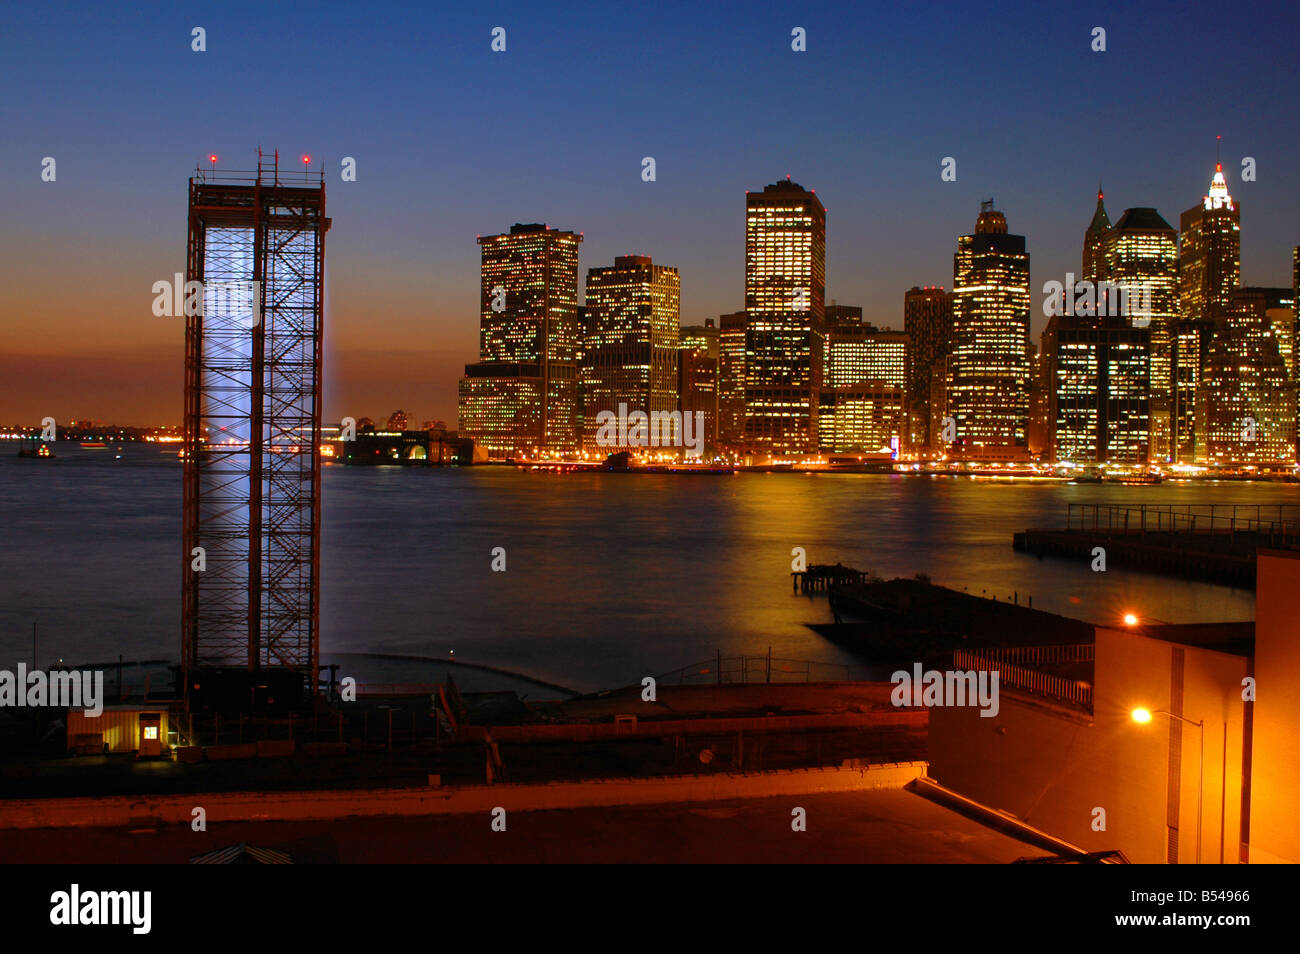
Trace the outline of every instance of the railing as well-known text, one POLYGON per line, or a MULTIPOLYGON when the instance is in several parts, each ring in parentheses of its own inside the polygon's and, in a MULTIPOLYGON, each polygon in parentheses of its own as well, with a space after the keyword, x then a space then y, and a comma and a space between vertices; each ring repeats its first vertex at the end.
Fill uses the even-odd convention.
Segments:
POLYGON ((440 684, 434 683, 368 683, 356 685, 356 693, 358 697, 369 696, 389 696, 393 697, 408 696, 431 696, 437 692, 440 684))
POLYGON ((986 658, 991 658, 1010 664, 1026 666, 1082 662, 1092 662, 1095 658, 1095 643, 1035 646, 1004 647, 976 650, 964 650, 964 652, 976 652, 986 658))
POLYGON ((719 656, 657 676, 657 683, 672 685, 795 683, 847 681, 873 681, 872 671, 866 667, 773 657, 766 655, 719 656))
POLYGON ((1000 684, 1063 701, 1092 710, 1092 687, 1090 683, 1032 669, 1004 661, 998 657, 1007 650, 955 650, 953 654, 953 668, 959 670, 998 671, 1000 684))
POLYGON ((437 718, 430 709, 414 706, 403 709, 392 708, 376 709, 366 706, 335 711, 277 717, 243 715, 223 718, 218 715, 191 715, 187 721, 178 716, 172 727, 180 732, 183 743, 193 745, 244 744, 260 741, 291 740, 299 744, 316 742, 349 743, 357 740, 364 749, 376 746, 386 749, 414 746, 438 736, 437 718))
POLYGON ((1133 505, 1090 503, 1072 503, 1067 505, 1067 529, 1098 530, 1120 533, 1170 532, 1175 533, 1227 533, 1250 532, 1286 536, 1300 535, 1300 504, 1155 504, 1133 505))

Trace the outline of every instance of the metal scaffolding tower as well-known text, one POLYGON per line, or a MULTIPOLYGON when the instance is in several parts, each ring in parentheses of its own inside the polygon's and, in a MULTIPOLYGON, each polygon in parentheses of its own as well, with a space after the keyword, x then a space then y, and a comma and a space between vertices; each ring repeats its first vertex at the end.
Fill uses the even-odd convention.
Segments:
POLYGON ((259 153, 257 172, 198 171, 189 183, 187 278, 185 394, 182 671, 188 688, 194 671, 218 668, 289 669, 315 687, 319 656, 319 567, 321 376, 324 284, 325 192, 322 175, 281 171, 277 155, 265 158, 259 153))

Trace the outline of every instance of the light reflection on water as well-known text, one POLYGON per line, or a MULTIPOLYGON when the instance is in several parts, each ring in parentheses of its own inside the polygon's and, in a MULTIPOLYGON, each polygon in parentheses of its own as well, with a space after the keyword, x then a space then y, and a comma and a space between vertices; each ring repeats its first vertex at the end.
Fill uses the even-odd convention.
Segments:
MULTIPOLYGON (((1086 563, 1036 559, 1012 551, 1014 531, 1063 523, 1067 502, 1272 503, 1300 500, 1296 485, 1225 483, 1136 487, 863 475, 778 475, 694 476, 603 474, 537 474, 505 468, 446 469, 330 468, 323 471, 322 650, 406 653, 483 662, 585 690, 624 684, 715 656, 764 654, 834 663, 861 662, 802 625, 830 620, 825 600, 791 595, 791 547, 805 546, 810 562, 840 562, 885 576, 927 574, 938 583, 1024 602, 1032 594, 1034 607, 1100 621, 1129 611, 1170 622, 1252 618, 1253 592, 1116 571, 1093 574, 1086 563), (507 571, 491 572, 491 550, 506 548, 507 571)), ((40 661, 175 657, 179 651, 180 465, 154 445, 125 445, 122 458, 60 442, 55 463, 21 461, 0 444, 0 665, 30 658, 32 620, 39 622, 40 661)))

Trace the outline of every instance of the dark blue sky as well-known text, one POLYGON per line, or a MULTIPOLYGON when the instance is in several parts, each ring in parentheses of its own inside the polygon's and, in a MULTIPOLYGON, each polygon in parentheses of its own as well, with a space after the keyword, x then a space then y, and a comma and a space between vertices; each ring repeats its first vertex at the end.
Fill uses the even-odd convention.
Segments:
POLYGON ((47 4, 0 12, 0 209, 4 296, 0 303, 0 421, 46 414, 156 421, 179 419, 181 324, 152 316, 150 285, 184 267, 185 183, 197 160, 215 151, 222 166, 249 168, 258 145, 324 163, 330 208, 327 415, 378 415, 400 405, 417 417, 454 418, 456 375, 477 354, 477 236, 531 220, 584 232, 582 270, 634 251, 681 269, 683 320, 694 323, 742 305, 744 193, 787 175, 818 192, 828 208, 827 297, 863 305, 872 321, 900 326, 902 293, 913 284, 950 284, 955 236, 972 228, 981 198, 992 196, 1031 251, 1034 289, 1076 267, 1099 179, 1113 220, 1129 205, 1155 205, 1171 224, 1206 191, 1219 133, 1231 190, 1243 206, 1243 281, 1289 285, 1291 248, 1300 242, 1296 52, 1298 16, 1294 3, 1006 4, 487 4, 447 10, 417 3, 171 3, 125 4, 47 4), (1240 181, 1241 156, 1257 158, 1258 181, 1240 181), (42 157, 57 158, 58 182, 40 182, 42 157), (357 159, 357 182, 339 181, 341 157, 357 159), (792 27, 807 28, 807 53, 790 51, 792 27), (641 157, 656 157, 658 181, 641 182, 641 157), (942 157, 957 158, 957 182, 940 182, 942 157), (190 51, 191 27, 207 29, 207 52, 190 51), (507 52, 490 52, 493 26, 507 29, 507 52), (1107 53, 1091 52, 1092 27, 1107 29, 1107 53))

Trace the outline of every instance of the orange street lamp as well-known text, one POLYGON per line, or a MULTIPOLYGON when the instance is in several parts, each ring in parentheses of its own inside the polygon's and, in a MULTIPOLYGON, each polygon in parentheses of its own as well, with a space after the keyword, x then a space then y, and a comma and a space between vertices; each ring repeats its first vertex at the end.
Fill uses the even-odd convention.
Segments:
POLYGON ((1136 626, 1140 619, 1133 613, 1126 613, 1123 617, 1123 622, 1128 626, 1136 626))
POLYGON ((1142 724, 1150 723, 1155 714, 1165 715, 1190 725, 1196 726, 1200 731, 1199 782, 1198 787, 1196 864, 1201 864, 1204 773, 1204 721, 1194 721, 1165 710, 1150 710, 1141 707, 1131 710, 1131 717, 1134 722, 1142 724))

